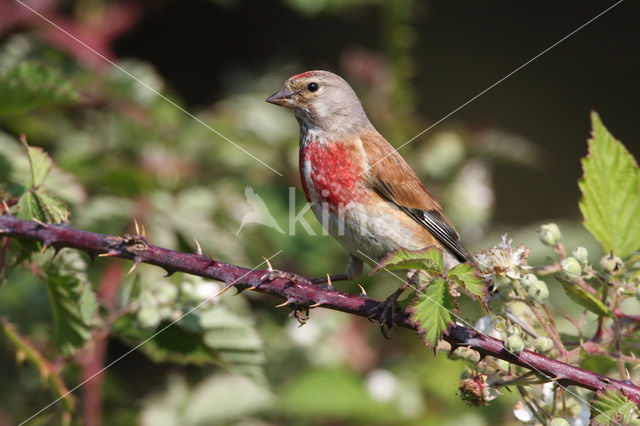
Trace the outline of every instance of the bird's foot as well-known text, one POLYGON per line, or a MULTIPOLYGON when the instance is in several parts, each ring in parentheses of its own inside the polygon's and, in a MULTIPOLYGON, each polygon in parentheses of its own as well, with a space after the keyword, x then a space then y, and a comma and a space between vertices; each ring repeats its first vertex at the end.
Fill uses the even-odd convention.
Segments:
POLYGON ((408 284, 406 283, 384 300, 368 312, 368 318, 371 320, 379 320, 381 332, 385 338, 389 339, 388 335, 388 331, 397 325, 396 319, 397 312, 402 308, 397 304, 398 299, 404 290, 407 288, 408 284))

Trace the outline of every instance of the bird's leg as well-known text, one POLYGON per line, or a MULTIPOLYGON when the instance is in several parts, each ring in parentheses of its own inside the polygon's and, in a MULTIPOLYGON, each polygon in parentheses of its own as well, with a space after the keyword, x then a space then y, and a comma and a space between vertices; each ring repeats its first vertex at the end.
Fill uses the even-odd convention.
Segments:
POLYGON ((409 285, 409 282, 405 282, 395 291, 383 301, 381 302, 375 307, 368 312, 368 319, 377 319, 379 322, 381 331, 384 337, 388 339, 388 331, 396 325, 395 318, 397 312, 399 308, 397 301, 400 296, 406 289, 409 285))
POLYGON ((321 284, 333 282, 338 281, 344 281, 356 279, 358 277, 362 274, 364 266, 362 260, 350 254, 348 265, 345 273, 340 274, 330 275, 326 277, 322 277, 310 279, 309 281, 315 284, 321 284))

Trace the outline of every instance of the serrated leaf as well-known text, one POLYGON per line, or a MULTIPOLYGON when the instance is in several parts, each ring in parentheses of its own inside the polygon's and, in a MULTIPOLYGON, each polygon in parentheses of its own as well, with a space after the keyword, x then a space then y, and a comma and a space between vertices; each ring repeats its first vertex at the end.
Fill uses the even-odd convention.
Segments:
POLYGON ((97 309, 97 300, 90 284, 87 280, 85 269, 87 264, 75 251, 63 249, 52 263, 50 258, 42 261, 45 265, 45 270, 47 279, 46 283, 49 293, 53 317, 55 341, 63 354, 68 355, 73 353, 85 343, 91 336, 91 327, 94 315, 97 309))
POLYGON ((40 202, 40 204, 46 214, 46 219, 48 223, 60 223, 68 219, 69 213, 67 206, 62 201, 42 190, 38 190, 35 194, 40 202))
POLYGON ((42 148, 29 146, 24 135, 20 137, 20 141, 26 151, 30 167, 32 180, 31 185, 34 187, 40 186, 44 181, 53 166, 53 162, 51 158, 42 148))
POLYGON ((633 415, 637 416, 637 412, 635 404, 631 401, 621 392, 617 390, 612 389, 610 390, 597 392, 592 402, 591 425, 600 426, 615 424, 629 424, 633 415))
POLYGON ((417 324, 418 331, 428 345, 434 348, 442 333, 453 321, 453 312, 456 308, 455 299, 450 295, 448 283, 439 277, 435 277, 427 287, 421 292, 417 296, 409 305, 407 309, 410 315, 411 320, 417 324))
POLYGON ((460 286, 473 300, 480 299, 485 305, 487 302, 488 295, 487 291, 487 287, 476 268, 468 263, 460 263, 447 272, 447 280, 451 280, 460 286))
POLYGON ((51 223, 61 223, 68 215, 68 210, 65 204, 56 198, 41 190, 25 192, 20 198, 17 206, 18 210, 16 216, 21 219, 30 220, 36 219, 42 222, 51 223))
POLYGON ((575 284, 567 281, 557 276, 554 277, 562 284, 564 291, 570 299, 599 316, 613 318, 614 316, 613 312, 602 302, 594 296, 575 284))
POLYGON ((35 193, 31 191, 28 191, 21 196, 17 205, 18 211, 17 209, 16 217, 26 220, 31 220, 35 219, 43 222, 47 222, 47 214, 35 193))
POLYGON ((442 250, 434 246, 431 246, 426 248, 417 250, 411 250, 403 248, 395 249, 389 252, 378 264, 371 273, 372 274, 382 269, 391 270, 389 271, 397 270, 420 269, 435 274, 442 274, 443 270, 443 255, 442 250))
POLYGON ((66 80, 55 70, 33 62, 24 61, 4 72, 0 76, 0 115, 23 112, 32 109, 45 106, 72 104, 78 102, 79 97, 70 83, 66 80))
POLYGON ((613 251, 616 255, 625 258, 640 248, 640 192, 640 171, 634 158, 621 143, 612 136, 602 123, 597 113, 593 112, 591 116, 592 122, 592 138, 588 140, 589 152, 588 156, 582 159, 583 175, 579 182, 582 198, 579 205, 584 219, 583 224, 602 246, 605 252, 613 251))

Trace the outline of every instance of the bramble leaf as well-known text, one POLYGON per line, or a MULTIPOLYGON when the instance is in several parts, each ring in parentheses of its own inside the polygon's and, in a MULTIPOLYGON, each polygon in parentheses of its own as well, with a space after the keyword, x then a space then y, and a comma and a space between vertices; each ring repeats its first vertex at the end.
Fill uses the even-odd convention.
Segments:
POLYGON ((583 196, 579 204, 584 219, 583 224, 602 246, 605 252, 612 252, 624 259, 640 248, 640 192, 640 170, 634 158, 621 143, 612 136, 602 123, 597 113, 593 112, 591 116, 592 122, 592 137, 588 140, 589 152, 588 156, 582 159, 583 175, 578 184, 583 196))
POLYGON ((620 391, 612 389, 613 390, 602 391, 598 392, 592 401, 591 424, 597 426, 601 426, 615 424, 630 424, 633 415, 637 416, 635 403, 631 401, 620 391))
POLYGON ((583 307, 599 316, 614 318, 613 312, 602 302, 594 296, 575 284, 565 280, 557 276, 555 277, 562 285, 568 297, 583 307))
POLYGON ((431 246, 426 248, 417 250, 411 250, 403 248, 395 249, 389 252, 378 264, 371 273, 372 274, 382 269, 391 270, 389 271, 397 270, 420 269, 435 274, 442 274, 443 270, 443 255, 442 250, 434 246, 431 246))
POLYGON ((30 186, 36 187, 42 184, 49 173, 53 165, 53 162, 51 158, 42 148, 29 146, 24 135, 21 135, 20 141, 26 151, 30 166, 32 181, 30 186))
POLYGON ((30 220, 36 219, 42 222, 51 223, 61 223, 68 215, 68 208, 64 203, 40 189, 32 191, 28 191, 21 196, 18 203, 18 209, 16 216, 21 219, 30 220))
POLYGON ((15 113, 46 106, 72 104, 78 102, 79 96, 68 81, 63 78, 56 70, 33 62, 24 61, 4 72, 0 76, 0 115, 15 113))
POLYGON ((427 287, 423 291, 418 293, 416 298, 410 303, 407 309, 410 315, 411 320, 417 324, 419 332, 425 343, 434 348, 442 333, 453 320, 453 312, 457 307, 454 299, 449 292, 449 284, 440 277, 435 277, 427 287))
POLYGON ((98 306, 96 297, 86 276, 86 263, 77 252, 64 248, 53 261, 45 260, 49 265, 46 269, 47 281, 53 317, 55 340, 63 354, 68 355, 73 353, 85 343, 91 336, 91 326, 98 306))
POLYGON ((17 205, 18 211, 17 209, 16 217, 26 220, 31 220, 35 219, 43 222, 47 222, 47 215, 39 199, 35 193, 31 191, 27 191, 20 198, 17 205))
POLYGON ((460 263, 448 271, 446 279, 454 282, 460 286, 474 300, 478 299, 486 305, 488 296, 486 284, 479 274, 478 270, 473 266, 468 263, 460 263))

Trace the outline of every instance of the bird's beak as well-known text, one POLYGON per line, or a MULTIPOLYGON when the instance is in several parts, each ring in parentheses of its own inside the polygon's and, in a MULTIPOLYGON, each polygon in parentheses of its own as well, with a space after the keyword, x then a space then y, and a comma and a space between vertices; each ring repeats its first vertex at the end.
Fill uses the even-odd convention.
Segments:
POLYGON ((273 104, 290 108, 294 108, 295 104, 293 97, 294 92, 290 91, 285 85, 280 90, 272 95, 265 100, 265 101, 273 104))

